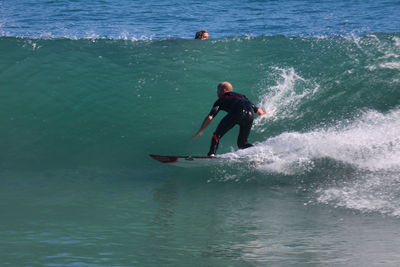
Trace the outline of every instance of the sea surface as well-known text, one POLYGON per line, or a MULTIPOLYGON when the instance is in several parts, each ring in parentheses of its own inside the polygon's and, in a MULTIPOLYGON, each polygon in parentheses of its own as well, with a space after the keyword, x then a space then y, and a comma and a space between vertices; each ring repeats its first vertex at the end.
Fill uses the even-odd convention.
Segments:
POLYGON ((179 1, 109 0, 102 1, 0 0, 0 266, 400 266, 400 2, 395 0, 381 1, 252 1, 179 1), (245 94, 252 102, 267 111, 267 115, 256 118, 249 140, 255 147, 237 151, 236 143, 238 128, 234 128, 223 137, 217 154, 228 159, 218 165, 183 168, 162 164, 150 158, 148 154, 178 154, 205 155, 208 151, 212 134, 225 112, 219 113, 201 137, 191 140, 217 97, 216 88, 220 81, 231 81, 235 91, 245 94), (210 40, 192 40, 200 28, 210 32, 210 40))

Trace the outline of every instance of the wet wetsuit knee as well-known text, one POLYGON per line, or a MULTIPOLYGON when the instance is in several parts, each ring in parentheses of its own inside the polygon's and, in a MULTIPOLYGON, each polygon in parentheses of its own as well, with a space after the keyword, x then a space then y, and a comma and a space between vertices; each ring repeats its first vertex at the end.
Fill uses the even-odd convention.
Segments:
POLYGON ((238 137, 237 144, 240 149, 244 149, 253 146, 252 144, 248 143, 248 137, 250 133, 252 126, 254 115, 251 109, 247 111, 245 111, 241 114, 241 118, 239 121, 240 129, 238 137))
POLYGON ((222 119, 213 135, 211 142, 210 150, 208 155, 215 154, 219 144, 219 140, 232 128, 236 125, 239 125, 240 127, 237 144, 240 149, 244 149, 252 146, 252 144, 248 143, 248 137, 250 133, 253 121, 254 115, 252 108, 246 108, 237 112, 228 114, 222 119))

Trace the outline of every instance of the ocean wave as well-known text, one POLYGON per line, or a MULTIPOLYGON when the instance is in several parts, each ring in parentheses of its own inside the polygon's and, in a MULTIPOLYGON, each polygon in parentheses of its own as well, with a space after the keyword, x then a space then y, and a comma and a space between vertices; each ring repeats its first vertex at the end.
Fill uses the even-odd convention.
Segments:
MULTIPOLYGON (((183 147, 178 140, 167 144, 162 139, 176 140, 190 135, 193 130, 193 119, 204 116, 215 97, 215 86, 222 80, 230 80, 236 89, 267 111, 267 115, 256 119, 250 142, 261 142, 271 136, 282 138, 286 138, 289 143, 313 135, 322 139, 330 137, 332 143, 341 143, 332 139, 336 123, 342 121, 350 121, 368 110, 373 110, 379 114, 385 114, 399 105, 398 88, 398 70, 391 65, 381 68, 380 64, 399 63, 399 36, 390 34, 380 34, 349 38, 290 38, 282 36, 260 37, 225 38, 208 42, 177 39, 152 40, 137 42, 96 39, 89 40, 12 38, 0 37, 0 48, 6 52, 1 63, 2 69, 0 80, 5 86, 2 91, 3 107, 6 123, 3 140, 8 140, 12 143, 22 140, 40 155, 46 155, 57 152, 63 157, 71 158, 70 151, 46 145, 48 140, 69 140, 70 147, 77 151, 86 146, 80 144, 109 143, 104 147, 114 147, 114 132, 118 132, 133 147, 137 140, 141 140, 137 154, 143 154, 141 150, 158 150, 163 149, 183 154, 204 149, 208 144, 208 140, 183 147), (158 128, 167 129, 161 138, 158 128), (176 137, 176 129, 182 129, 180 138, 176 137), (368 66, 375 66, 376 70, 370 70, 368 66), (65 131, 58 131, 67 124, 65 131), (151 148, 144 148, 149 141, 151 148), (148 107, 152 107, 153 112, 148 112, 148 107)), ((27 157, 25 152, 19 144, 9 148, 14 158, 3 155, 5 164, 27 157)), ((292 171, 285 161, 279 158, 271 168, 283 173, 292 171)), ((220 153, 228 151, 233 138, 228 135, 221 144, 220 153)), ((306 168, 311 157, 305 157, 299 165, 306 168)), ((114 150, 126 151, 128 146, 118 147, 114 150)), ((107 151, 103 151, 98 155, 107 155, 107 151)), ((346 155, 345 150, 336 153, 346 155)), ((340 137, 344 131, 337 131, 340 137)), ((116 160, 124 161, 122 156, 116 160)))

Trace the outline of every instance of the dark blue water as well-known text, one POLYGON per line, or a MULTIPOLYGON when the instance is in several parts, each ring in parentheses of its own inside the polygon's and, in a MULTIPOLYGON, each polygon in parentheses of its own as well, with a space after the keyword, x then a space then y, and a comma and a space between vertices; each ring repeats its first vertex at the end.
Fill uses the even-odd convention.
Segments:
POLYGON ((309 36, 380 32, 388 33, 393 32, 398 32, 400 28, 400 3, 396 1, 304 1, 299 0, 279 1, 240 1, 236 0, 232 1, 147 1, 143 0, 131 1, 127 0, 111 1, 85 1, 81 0, 71 1, 22 1, 2 0, 0 4, 0 34, 4 36, 55 37, 81 38, 86 37, 102 37, 128 39, 142 39, 170 37, 193 38, 197 29, 208 29, 212 38, 219 38, 227 36, 258 35, 285 35, 294 36, 305 35, 309 36))

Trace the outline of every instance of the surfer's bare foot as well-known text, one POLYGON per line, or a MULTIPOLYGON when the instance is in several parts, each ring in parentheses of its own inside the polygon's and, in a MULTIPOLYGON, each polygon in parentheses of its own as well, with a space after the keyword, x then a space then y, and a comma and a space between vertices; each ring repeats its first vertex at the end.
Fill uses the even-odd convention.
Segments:
POLYGON ((209 154, 210 157, 215 157, 215 154, 209 154))

